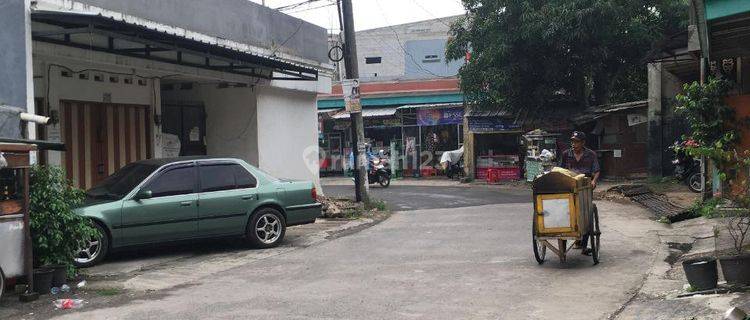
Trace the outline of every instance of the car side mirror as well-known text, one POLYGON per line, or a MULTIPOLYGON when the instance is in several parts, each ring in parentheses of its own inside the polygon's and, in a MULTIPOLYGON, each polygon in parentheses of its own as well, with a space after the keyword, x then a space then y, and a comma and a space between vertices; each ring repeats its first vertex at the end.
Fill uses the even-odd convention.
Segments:
POLYGON ((136 200, 149 199, 153 197, 153 194, 151 190, 141 190, 136 194, 135 199, 136 200))

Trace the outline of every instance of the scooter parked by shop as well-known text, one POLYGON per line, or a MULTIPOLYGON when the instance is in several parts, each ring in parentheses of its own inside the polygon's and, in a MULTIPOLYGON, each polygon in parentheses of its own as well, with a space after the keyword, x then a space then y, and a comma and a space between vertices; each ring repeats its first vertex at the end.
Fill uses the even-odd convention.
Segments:
POLYGON ((459 148, 461 149, 451 151, 447 151, 442 154, 440 162, 446 172, 446 176, 450 179, 459 178, 463 177, 464 173, 464 162, 463 157, 464 151, 464 147, 459 148))
POLYGON ((699 193, 703 191, 703 186, 701 174, 701 160, 691 157, 684 152, 681 147, 684 143, 676 142, 672 148, 674 152, 674 158, 671 163, 675 166, 674 173, 675 178, 686 183, 691 191, 699 193))

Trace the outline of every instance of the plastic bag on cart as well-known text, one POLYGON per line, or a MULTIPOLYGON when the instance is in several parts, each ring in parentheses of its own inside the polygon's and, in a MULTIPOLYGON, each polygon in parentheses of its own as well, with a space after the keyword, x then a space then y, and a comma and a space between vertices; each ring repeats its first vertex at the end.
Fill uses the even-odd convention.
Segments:
POLYGON ((550 161, 554 160, 555 156, 552 152, 547 149, 543 149, 539 157, 542 161, 550 161))
POLYGON ((584 174, 579 174, 573 171, 563 168, 559 167, 555 167, 550 171, 552 172, 556 172, 561 173, 574 179, 579 180, 586 177, 584 174))

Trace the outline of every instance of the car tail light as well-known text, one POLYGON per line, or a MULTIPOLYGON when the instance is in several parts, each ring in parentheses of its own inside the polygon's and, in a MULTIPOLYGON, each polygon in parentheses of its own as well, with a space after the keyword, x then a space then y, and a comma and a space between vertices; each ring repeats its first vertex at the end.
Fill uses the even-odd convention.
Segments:
POLYGON ((315 187, 314 186, 311 190, 311 196, 313 200, 318 201, 318 199, 317 188, 315 187))

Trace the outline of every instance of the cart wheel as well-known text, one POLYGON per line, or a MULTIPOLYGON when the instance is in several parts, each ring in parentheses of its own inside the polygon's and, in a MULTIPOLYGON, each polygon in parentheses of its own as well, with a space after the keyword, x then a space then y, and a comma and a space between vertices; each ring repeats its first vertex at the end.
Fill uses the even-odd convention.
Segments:
POLYGON ((601 246, 600 245, 600 236, 601 234, 599 225, 598 208, 594 204, 593 211, 593 217, 590 237, 591 247, 592 252, 591 253, 594 263, 596 266, 599 262, 601 246))
POLYGON ((535 234, 535 228, 536 224, 534 222, 532 229, 532 235, 533 249, 536 261, 537 261, 540 265, 544 263, 546 255, 546 247, 542 242, 537 240, 537 238, 535 234))

